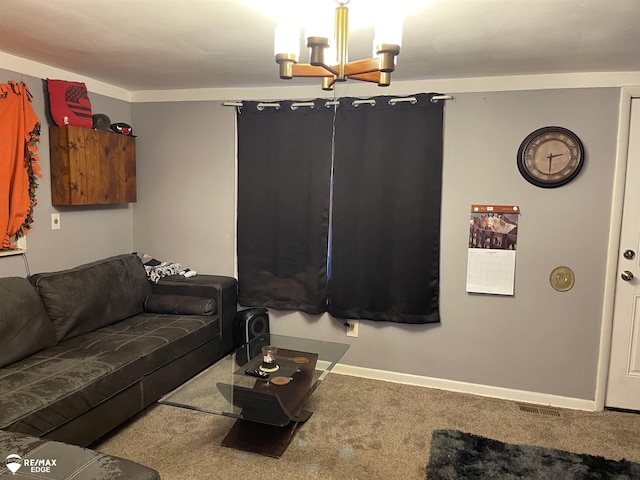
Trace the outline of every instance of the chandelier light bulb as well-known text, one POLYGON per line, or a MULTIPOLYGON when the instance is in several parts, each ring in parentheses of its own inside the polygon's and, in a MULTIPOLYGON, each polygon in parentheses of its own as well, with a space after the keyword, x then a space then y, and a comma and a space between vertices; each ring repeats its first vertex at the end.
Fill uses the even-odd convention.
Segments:
POLYGON ((330 43, 333 43, 334 31, 334 26, 333 11, 329 9, 325 10, 312 11, 314 13, 309 13, 309 17, 305 20, 304 25, 305 39, 312 37, 322 37, 330 39, 330 43))
POLYGON ((295 56, 297 62, 300 54, 300 28, 291 21, 284 22, 280 22, 276 25, 274 37, 274 55, 283 54, 287 54, 295 56))
POLYGON ((373 43, 374 51, 374 55, 378 54, 375 49, 377 45, 390 44, 400 47, 402 44, 403 22, 401 17, 390 16, 390 17, 378 22, 375 27, 375 31, 373 43))

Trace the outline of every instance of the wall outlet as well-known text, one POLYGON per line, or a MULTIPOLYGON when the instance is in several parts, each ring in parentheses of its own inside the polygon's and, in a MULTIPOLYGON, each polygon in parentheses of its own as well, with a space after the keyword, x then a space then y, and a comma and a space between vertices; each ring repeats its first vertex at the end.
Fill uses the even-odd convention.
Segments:
POLYGON ((58 230, 61 228, 60 215, 59 213, 52 213, 51 216, 51 229, 54 230, 58 230))
POLYGON ((359 320, 349 320, 348 322, 349 326, 347 328, 347 336, 350 337, 358 337, 359 324, 359 320))

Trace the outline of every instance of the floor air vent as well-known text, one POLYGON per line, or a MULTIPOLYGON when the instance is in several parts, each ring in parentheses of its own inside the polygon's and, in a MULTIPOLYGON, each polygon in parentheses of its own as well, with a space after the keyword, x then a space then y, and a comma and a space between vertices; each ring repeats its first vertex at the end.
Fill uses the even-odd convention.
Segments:
POLYGON ((551 407, 543 407, 532 405, 522 404, 518 404, 518 409, 523 412, 541 415, 556 417, 562 417, 561 410, 551 407))

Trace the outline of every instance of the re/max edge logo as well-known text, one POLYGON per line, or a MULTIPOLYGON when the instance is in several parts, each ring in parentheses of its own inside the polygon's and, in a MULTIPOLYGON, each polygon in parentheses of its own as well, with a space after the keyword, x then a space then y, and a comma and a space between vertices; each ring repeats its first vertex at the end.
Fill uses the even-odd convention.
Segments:
POLYGON ((5 460, 5 464, 14 476, 18 470, 23 467, 28 468, 31 473, 51 473, 52 467, 57 467, 57 459, 30 458, 22 459, 18 454, 9 454, 5 460))

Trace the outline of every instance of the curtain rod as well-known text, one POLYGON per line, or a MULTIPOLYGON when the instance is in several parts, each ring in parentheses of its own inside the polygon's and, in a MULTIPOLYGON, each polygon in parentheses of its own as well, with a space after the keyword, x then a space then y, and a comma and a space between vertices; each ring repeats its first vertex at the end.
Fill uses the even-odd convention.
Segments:
MULTIPOLYGON (((389 99, 389 104, 394 105, 400 102, 409 102, 414 105, 418 100, 414 97, 398 97, 389 99)), ((279 109, 281 105, 277 102, 262 102, 257 105, 258 110, 262 110, 266 107, 279 109)), ((314 102, 296 102, 291 104, 291 109, 295 110, 300 107, 315 107, 314 102)), ((446 95, 435 95, 431 98, 431 102, 436 103, 441 100, 456 100, 452 95, 446 95)), ((375 99, 365 99, 361 100, 353 100, 352 105, 356 107, 365 103, 374 106, 376 103, 375 99)), ((243 107, 244 105, 242 101, 226 101, 221 104, 224 106, 239 107, 243 107)), ((339 105, 339 100, 327 100, 324 106, 329 107, 335 105, 339 105)))

